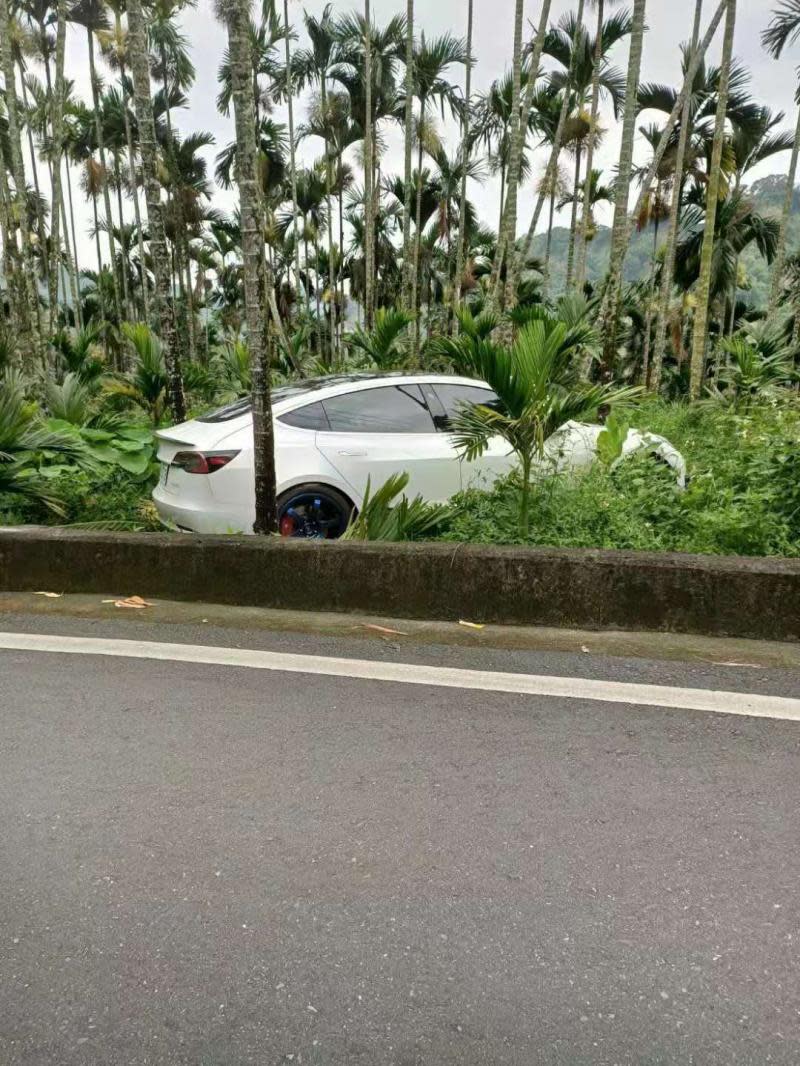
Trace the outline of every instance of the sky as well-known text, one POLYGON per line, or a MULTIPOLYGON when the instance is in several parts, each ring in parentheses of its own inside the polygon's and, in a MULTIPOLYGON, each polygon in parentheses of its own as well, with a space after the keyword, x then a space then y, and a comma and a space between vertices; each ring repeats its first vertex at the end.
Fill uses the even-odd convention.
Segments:
MULTIPOLYGON (((227 40, 223 27, 214 20, 212 0, 198 0, 196 9, 183 12, 182 21, 197 71, 197 80, 189 95, 189 106, 173 118, 181 132, 203 129, 213 134, 216 144, 208 150, 209 174, 213 178, 214 155, 233 138, 233 118, 219 115, 216 109, 217 69, 227 40)), ((797 55, 787 54, 777 62, 762 50, 760 38, 774 4, 763 0, 738 0, 735 54, 751 71, 753 97, 774 110, 786 111, 785 128, 794 130, 793 100, 797 55)), ((641 80, 678 84, 680 75, 680 43, 690 35, 695 0, 649 0, 641 80)), ((486 89, 509 65, 512 45, 514 0, 475 0, 473 93, 486 89)), ((416 0, 416 26, 430 36, 446 33, 466 35, 467 0, 416 0)), ((65 70, 84 99, 91 99, 84 34, 70 28, 65 70)), ((496 228, 499 205, 499 179, 491 178, 482 185, 471 181, 469 194, 484 221, 496 228)), ((620 130, 607 107, 600 118, 608 133, 596 156, 596 164, 610 179, 618 156, 620 130)), ((383 163, 384 173, 403 173, 402 132, 387 130, 388 151, 383 163)), ((302 11, 320 15, 326 0, 289 0, 290 18, 303 45, 302 11)), ((93 245, 89 237, 90 207, 81 203, 79 218, 82 265, 93 265, 93 245)), ((405 10, 405 0, 372 0, 373 19, 381 25, 399 10, 405 10)), ((531 181, 520 191, 519 232, 526 232, 535 201, 531 181)), ((751 171, 751 181, 767 174, 788 171, 788 152, 751 171)), ((526 40, 540 13, 540 0, 525 0, 526 40)), ((322 143, 309 139, 300 150, 300 162, 310 163, 321 154, 322 143)), ((576 8, 575 1, 552 0, 551 21, 576 8)), ((213 202, 222 209, 234 206, 236 194, 217 190, 213 202)), ((541 149, 533 154, 533 178, 543 173, 548 153, 541 149)), ((627 43, 622 43, 611 59, 624 72, 627 67, 627 43)), ((443 130, 448 148, 454 149, 458 142, 457 129, 451 125, 443 130)), ((356 5, 349 0, 333 0, 334 13, 351 11, 356 5)), ((722 37, 720 30, 708 54, 712 62, 718 60, 722 37)), ((703 26, 707 25, 718 0, 705 0, 703 26)), ((598 222, 611 224, 611 208, 599 207, 598 222)), ((647 158, 647 148, 639 135, 636 148, 636 160, 647 158)), ((296 104, 295 121, 303 121, 306 100, 296 104)), ((285 109, 276 108, 275 120, 285 121, 285 109)), ((455 70, 452 79, 463 84, 463 71, 455 70)), ((587 4, 587 22, 594 18, 593 8, 587 4)), ((642 114, 640 125, 658 116, 642 114)), ((568 223, 566 210, 559 221, 568 223)))

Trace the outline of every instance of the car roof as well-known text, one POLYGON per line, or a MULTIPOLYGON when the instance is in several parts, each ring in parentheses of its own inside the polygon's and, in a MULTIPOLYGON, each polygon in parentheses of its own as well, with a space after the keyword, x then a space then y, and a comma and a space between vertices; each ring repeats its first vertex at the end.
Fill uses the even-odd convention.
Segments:
MULTIPOLYGON (((448 383, 488 387, 484 382, 466 377, 442 374, 412 374, 400 372, 364 372, 316 377, 272 389, 272 406, 275 413, 280 414, 322 399, 354 391, 363 391, 385 384, 448 383)), ((246 397, 224 407, 200 416, 196 421, 205 422, 229 422, 250 413, 250 399, 246 397)))

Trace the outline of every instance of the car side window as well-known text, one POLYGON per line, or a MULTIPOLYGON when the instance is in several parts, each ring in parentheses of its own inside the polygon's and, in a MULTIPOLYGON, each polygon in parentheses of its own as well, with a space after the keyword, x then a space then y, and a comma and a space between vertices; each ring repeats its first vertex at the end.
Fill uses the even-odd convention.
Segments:
POLYGON ((330 428, 327 416, 321 402, 316 402, 292 410, 278 417, 278 421, 297 428, 320 431, 324 431, 330 428))
POLYGON ((329 398, 322 401, 331 431, 361 433, 433 433, 435 427, 421 390, 418 385, 397 385, 361 390, 329 398))
POLYGON ((437 428, 446 431, 450 428, 452 418, 458 413, 460 407, 466 404, 481 405, 493 408, 498 408, 500 403, 499 399, 493 391, 485 387, 460 384, 447 384, 437 383, 434 387, 445 412, 444 418, 437 419, 437 428))

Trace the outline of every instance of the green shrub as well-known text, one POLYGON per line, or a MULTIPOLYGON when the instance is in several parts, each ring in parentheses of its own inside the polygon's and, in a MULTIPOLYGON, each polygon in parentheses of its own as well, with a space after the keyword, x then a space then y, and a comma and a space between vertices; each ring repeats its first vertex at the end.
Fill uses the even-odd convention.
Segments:
MULTIPOLYGON (((531 506, 531 528, 526 543, 548 545, 731 554, 800 556, 800 413, 796 406, 757 406, 745 415, 708 405, 687 406, 652 402, 640 407, 631 418, 636 427, 664 435, 686 456, 691 482, 684 493, 676 489, 673 473, 644 454, 628 458, 611 471, 599 463, 583 474, 538 480, 531 506)), ((449 540, 515 544, 520 541, 516 518, 520 488, 518 478, 512 475, 489 492, 467 491, 454 500, 456 513, 443 534, 449 540)))
POLYGON ((150 494, 154 483, 153 477, 149 475, 145 478, 131 474, 117 466, 101 466, 95 471, 73 470, 61 474, 50 482, 49 486, 58 499, 64 511, 63 516, 55 515, 34 501, 23 504, 0 495, 0 524, 17 524, 24 523, 43 524, 96 525, 111 528, 150 531, 161 528, 150 494))

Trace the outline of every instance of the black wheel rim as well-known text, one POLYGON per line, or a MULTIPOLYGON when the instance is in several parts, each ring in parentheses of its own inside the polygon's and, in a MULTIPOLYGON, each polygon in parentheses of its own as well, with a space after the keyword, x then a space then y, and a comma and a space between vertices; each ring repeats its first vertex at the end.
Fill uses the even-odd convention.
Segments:
POLYGON ((339 503, 323 492, 303 491, 289 498, 280 509, 279 520, 279 529, 282 536, 294 538, 315 539, 335 539, 343 533, 347 523, 347 517, 339 503))

